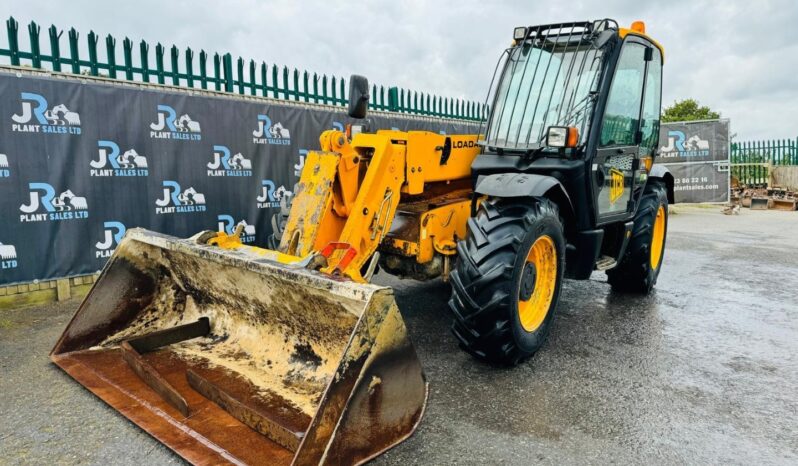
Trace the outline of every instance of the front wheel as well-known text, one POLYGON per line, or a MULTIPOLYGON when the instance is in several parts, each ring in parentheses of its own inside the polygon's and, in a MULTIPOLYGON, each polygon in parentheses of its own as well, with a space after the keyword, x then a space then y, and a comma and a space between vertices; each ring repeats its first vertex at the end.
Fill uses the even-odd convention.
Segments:
POLYGON ((655 180, 649 180, 644 190, 634 221, 633 231, 623 258, 618 266, 607 271, 608 281, 614 291, 648 294, 656 283, 661 267, 664 253, 668 219, 668 204, 665 185, 661 181, 655 180))
POLYGON ((565 262, 565 240, 557 206, 550 200, 543 198, 489 198, 480 205, 476 216, 468 221, 467 238, 457 244, 458 261, 451 275, 453 293, 449 303, 455 318, 451 329, 464 350, 478 358, 497 365, 515 365, 534 354, 544 343, 559 298, 565 262))

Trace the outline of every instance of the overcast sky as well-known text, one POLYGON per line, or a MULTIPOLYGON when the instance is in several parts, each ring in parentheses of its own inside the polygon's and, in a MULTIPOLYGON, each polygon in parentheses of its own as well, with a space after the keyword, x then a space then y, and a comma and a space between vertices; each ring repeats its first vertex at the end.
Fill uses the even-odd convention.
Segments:
MULTIPOLYGON (((357 73, 366 75, 372 82, 468 99, 483 101, 499 53, 509 44, 514 26, 612 17, 625 26, 638 19, 645 20, 649 34, 665 46, 664 106, 678 99, 693 97, 730 119, 738 140, 770 138, 795 138, 798 134, 798 3, 792 1, 680 0, 647 3, 631 0, 607 0, 599 2, 497 2, 467 0, 451 1, 383 1, 337 2, 330 0, 281 1, 261 0, 184 0, 88 1, 1 0, 3 19, 11 14, 20 21, 22 36, 27 36, 25 24, 34 19, 45 28, 53 23, 63 30, 73 26, 84 35, 92 29, 102 36, 111 32, 121 43, 123 36, 171 45, 231 53, 235 56, 341 76, 357 73)), ((67 48, 64 34, 62 50, 67 48)))

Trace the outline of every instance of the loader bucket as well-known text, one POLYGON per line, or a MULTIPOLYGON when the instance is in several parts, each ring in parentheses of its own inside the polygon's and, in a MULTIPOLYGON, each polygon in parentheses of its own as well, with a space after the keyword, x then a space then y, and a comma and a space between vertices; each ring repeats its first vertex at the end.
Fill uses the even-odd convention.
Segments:
POLYGON ((798 206, 798 201, 793 198, 772 198, 772 210, 791 211, 795 211, 798 206))
POLYGON ((750 206, 749 206, 751 210, 767 210, 769 207, 770 209, 771 201, 768 197, 752 197, 750 202, 750 206))
POLYGON ((427 399, 427 382, 389 288, 343 281, 296 266, 280 265, 255 248, 227 250, 134 228, 124 238, 51 352, 51 359, 77 381, 171 449, 194 464, 360 464, 409 437, 421 419, 427 399))

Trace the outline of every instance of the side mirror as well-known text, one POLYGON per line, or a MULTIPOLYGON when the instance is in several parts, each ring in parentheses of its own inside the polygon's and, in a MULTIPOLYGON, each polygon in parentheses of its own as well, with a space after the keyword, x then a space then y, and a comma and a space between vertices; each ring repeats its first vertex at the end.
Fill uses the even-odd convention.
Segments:
POLYGON ((353 118, 358 119, 364 119, 367 113, 369 97, 369 86, 367 78, 359 75, 353 75, 350 77, 349 88, 349 94, 348 115, 353 118))

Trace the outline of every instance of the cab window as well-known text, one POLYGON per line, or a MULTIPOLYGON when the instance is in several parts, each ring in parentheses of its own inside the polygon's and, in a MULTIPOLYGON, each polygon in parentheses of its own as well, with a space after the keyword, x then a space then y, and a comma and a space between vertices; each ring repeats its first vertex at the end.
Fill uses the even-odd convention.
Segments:
POLYGON ((635 137, 639 123, 645 73, 645 46, 641 44, 627 41, 623 46, 610 89, 601 134, 600 143, 601 147, 614 146, 627 146, 636 144, 635 137))
POLYGON ((641 135, 640 152, 640 156, 649 156, 653 154, 658 140, 660 123, 661 95, 662 61, 660 51, 656 48, 652 48, 652 59, 648 65, 647 76, 645 88, 642 116, 640 126, 641 135))

